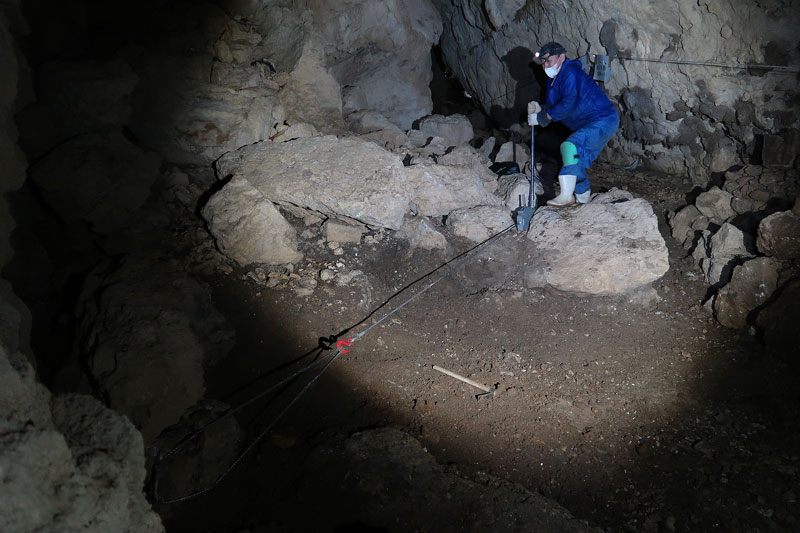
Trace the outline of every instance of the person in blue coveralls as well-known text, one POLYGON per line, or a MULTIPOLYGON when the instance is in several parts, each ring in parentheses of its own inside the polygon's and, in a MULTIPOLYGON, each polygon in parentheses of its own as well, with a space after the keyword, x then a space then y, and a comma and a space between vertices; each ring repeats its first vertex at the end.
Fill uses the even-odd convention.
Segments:
POLYGON ((559 146, 563 164, 558 177, 560 188, 559 195, 548 201, 548 205, 560 207, 580 203, 588 203, 591 197, 590 186, 586 173, 588 168, 619 128, 619 114, 607 96, 594 80, 583 71, 581 61, 567 59, 565 47, 555 41, 543 46, 534 56, 543 60, 542 65, 548 78, 545 106, 533 101, 528 104, 528 123, 532 126, 546 126, 552 121, 560 121, 574 132, 559 146))

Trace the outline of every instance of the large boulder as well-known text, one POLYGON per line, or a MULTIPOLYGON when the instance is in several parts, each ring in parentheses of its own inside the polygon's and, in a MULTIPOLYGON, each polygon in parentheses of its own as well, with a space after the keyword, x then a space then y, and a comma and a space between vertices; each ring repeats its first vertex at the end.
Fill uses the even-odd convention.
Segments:
POLYGON ((429 138, 434 137, 441 137, 446 147, 457 146, 468 143, 474 136, 472 125, 464 115, 452 115, 448 116, 440 115, 432 115, 423 119, 419 122, 418 129, 429 138))
POLYGON ((449 166, 430 164, 418 164, 405 168, 411 190, 411 209, 422 216, 443 216, 454 210, 482 205, 500 205, 500 200, 495 196, 487 191, 484 185, 484 172, 476 171, 473 167, 459 166, 449 166))
POLYGON ((153 254, 125 257, 118 267, 109 269, 97 268, 87 281, 79 304, 81 351, 86 354, 86 364, 91 374, 90 378, 107 400, 109 406, 128 417, 142 432, 147 444, 166 427, 176 422, 186 409, 201 399, 205 390, 204 366, 215 362, 230 349, 232 335, 223 318, 210 303, 209 289, 186 275, 178 262, 153 254))
POLYGON ((791 211, 786 211, 773 214, 763 219, 759 224, 757 242, 759 251, 766 255, 780 259, 795 260, 800 259, 800 215, 796 214, 791 211))
POLYGON ((214 237, 219 248, 224 254, 243 266, 253 263, 278 264, 293 263, 304 257, 298 250, 297 235, 294 229, 267 198, 244 178, 235 177, 212 196, 202 210, 202 216, 207 221, 209 230, 214 237))
POLYGON ((700 194, 695 201, 695 205, 702 215, 706 217, 712 222, 718 225, 721 225, 737 214, 732 207, 732 202, 733 196, 728 192, 721 189, 715 186, 710 189, 700 194))
POLYGON ((474 207, 459 209, 452 212, 447 219, 447 225, 455 235, 465 238, 474 242, 482 242, 513 224, 510 214, 506 209, 494 206, 479 205, 474 207))
POLYGON ((763 257, 750 260, 741 265, 734 268, 730 282, 720 289, 713 302, 713 306, 717 320, 725 326, 733 328, 743 328, 751 322, 755 312, 767 302, 777 287, 779 276, 780 265, 775 259, 763 257))
POLYGON ((120 128, 109 127, 98 131, 81 135, 67 141, 51 152, 31 168, 31 176, 38 186, 46 200, 66 222, 84 221, 90 223, 94 231, 105 234, 111 233, 130 224, 138 210, 150 194, 151 187, 157 178, 161 163, 159 155, 153 152, 145 152, 127 139, 120 128))
POLYGON ((527 236, 538 253, 526 275, 525 284, 529 287, 540 287, 548 285, 560 290, 579 293, 602 295, 626 293, 646 285, 661 277, 669 268, 668 251, 659 231, 657 219, 648 201, 617 190, 597 195, 591 203, 567 209, 541 208, 534 214, 527 236))
POLYGON ((333 136, 299 139, 284 143, 264 142, 256 143, 226 154, 217 161, 217 171, 220 177, 233 176, 245 179, 272 202, 290 204, 319 212, 332 217, 355 220, 368 225, 396 230, 401 226, 411 198, 405 170, 399 157, 370 142, 350 138, 340 139, 333 136))
POLYGON ((71 395, 54 398, 36 379, 36 373, 24 356, 0 346, 0 473, 0 531, 139 531, 147 533, 163 531, 159 516, 153 512, 143 494, 145 472, 142 436, 127 418, 116 413, 89 396, 71 395))
POLYGON ((707 281, 712 285, 728 283, 734 264, 752 256, 752 238, 730 223, 725 223, 710 239, 710 257, 702 265, 707 281))

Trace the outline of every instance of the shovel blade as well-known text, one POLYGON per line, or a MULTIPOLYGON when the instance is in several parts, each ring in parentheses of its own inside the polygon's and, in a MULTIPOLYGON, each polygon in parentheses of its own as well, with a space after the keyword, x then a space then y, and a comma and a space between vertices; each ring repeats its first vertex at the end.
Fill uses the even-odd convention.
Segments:
POLYGON ((535 207, 529 206, 524 206, 526 207, 521 207, 516 210, 516 222, 517 230, 521 232, 528 230, 530 226, 531 220, 535 212, 535 207))

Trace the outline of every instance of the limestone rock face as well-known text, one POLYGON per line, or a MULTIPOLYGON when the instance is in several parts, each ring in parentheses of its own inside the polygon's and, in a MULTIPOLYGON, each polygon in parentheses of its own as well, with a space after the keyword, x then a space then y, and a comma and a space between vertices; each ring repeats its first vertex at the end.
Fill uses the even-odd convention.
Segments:
MULTIPOLYGON (((722 172, 752 155, 759 158, 757 136, 766 132, 787 140, 786 132, 797 128, 798 103, 789 101, 796 93, 796 75, 788 73, 727 69, 717 67, 619 59, 632 57, 657 60, 780 65, 796 69, 800 61, 800 52, 791 43, 795 42, 794 28, 800 26, 800 13, 792 2, 773 0, 756 4, 704 3, 701 10, 694 1, 681 0, 668 10, 654 0, 625 5, 613 0, 579 0, 566 4, 559 0, 534 2, 467 0, 460 2, 436 0, 445 25, 440 44, 445 61, 464 87, 494 119, 507 126, 520 123, 528 101, 540 98, 540 88, 529 65, 533 52, 546 42, 556 40, 565 45, 569 58, 598 54, 611 56, 611 78, 603 87, 621 112, 621 127, 604 155, 626 165, 638 158, 651 168, 690 176, 694 183, 705 188, 711 172, 722 172)), ((776 139, 765 139, 766 163, 783 169, 791 165, 797 148, 781 149, 776 139)))
POLYGON ((36 379, 34 370, 21 354, 8 351, 0 344, 0 470, 4 473, 0 482, 0 531, 76 531, 81 530, 163 532, 160 520, 144 497, 144 453, 141 435, 126 418, 105 407, 93 398, 81 395, 70 395, 54 398, 36 379))
POLYGON ((408 217, 398 232, 397 236, 409 241, 410 248, 419 248, 428 250, 443 249, 447 249, 447 240, 433 225, 427 218, 421 217, 408 217))
POLYGON ((119 128, 110 128, 78 136, 62 144, 31 168, 31 176, 40 188, 46 200, 66 222, 85 221, 91 224, 93 230, 99 233, 108 234, 129 224, 136 212, 150 193, 150 188, 158 176, 161 159, 156 153, 144 151, 126 139, 119 128))
POLYGON ((176 422, 186 408, 196 403, 204 393, 204 362, 213 360, 230 348, 232 335, 221 316, 211 305, 207 288, 185 275, 180 266, 173 261, 154 255, 144 254, 125 258, 119 267, 108 272, 99 267, 87 282, 79 304, 80 336, 87 343, 80 348, 88 354, 88 364, 94 381, 108 399, 110 407, 127 416, 142 432, 145 442, 149 443, 164 428, 176 422))
POLYGON ((533 263, 532 270, 526 273, 525 284, 529 287, 540 287, 548 285, 563 291, 602 295, 625 293, 651 283, 667 272, 669 266, 667 249, 658 229, 657 219, 649 203, 643 199, 633 197, 628 193, 613 190, 608 193, 597 195, 591 203, 568 209, 541 208, 534 214, 527 236, 533 243, 541 258, 533 263))
POLYGON ((412 208, 416 213, 427 216, 443 216, 454 210, 482 205, 496 206, 500 204, 499 199, 487 191, 484 185, 482 174, 470 167, 448 166, 429 164, 411 165, 405 169, 410 184, 412 208))
POLYGON ((788 259, 793 260, 800 259, 800 216, 789 211, 771 214, 760 222, 758 229, 758 238, 757 242, 760 253, 780 259, 788 259))
POLYGON ((483 206, 479 206, 454 210, 447 219, 447 226, 451 228, 455 235, 468 239, 474 242, 481 242, 513 224, 510 214, 506 209, 493 206, 483 206))
POLYGON ((456 146, 468 143, 474 137, 474 132, 471 124, 465 115, 453 115, 449 116, 437 115, 432 115, 421 120, 419 124, 419 130, 429 137, 440 137, 443 139, 445 146, 456 146))
POLYGON ((295 262, 301 259, 302 255, 297 249, 297 238, 295 230, 282 216, 270 201, 244 178, 235 177, 211 198, 203 209, 202 214, 221 251, 242 266, 253 263, 280 264, 295 262))
POLYGON ((399 157, 370 142, 350 138, 340 139, 330 136, 300 139, 285 143, 262 142, 247 146, 223 156, 216 164, 219 177, 233 176, 245 179, 272 202, 290 204, 319 212, 332 217, 355 220, 368 225, 398 230, 408 207, 411 196, 404 167, 399 157))
POLYGON ((712 285, 720 283, 727 283, 730 278, 734 261, 739 261, 743 258, 752 258, 752 239, 730 223, 726 223, 710 238, 710 257, 704 270, 708 282, 712 285))
POLYGON ((730 283, 721 288, 714 301, 714 308, 717 319, 721 324, 733 328, 741 328, 746 326, 751 318, 750 314, 758 308, 765 304, 777 287, 779 276, 779 263, 771 258, 756 258, 734 268, 730 283))

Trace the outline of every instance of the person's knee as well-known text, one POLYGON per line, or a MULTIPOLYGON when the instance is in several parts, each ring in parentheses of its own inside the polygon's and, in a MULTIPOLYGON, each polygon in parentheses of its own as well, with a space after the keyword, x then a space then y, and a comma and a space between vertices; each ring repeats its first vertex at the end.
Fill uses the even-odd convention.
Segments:
POLYGON ((578 153, 577 147, 573 143, 569 141, 564 141, 560 146, 560 150, 562 158, 563 166, 573 165, 577 163, 579 158, 578 153))

